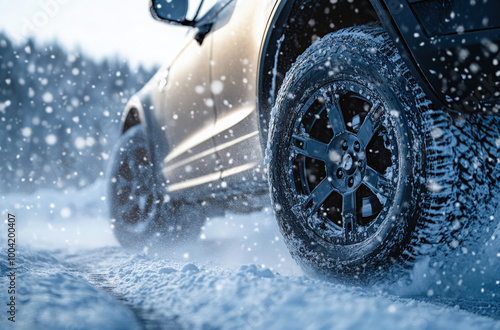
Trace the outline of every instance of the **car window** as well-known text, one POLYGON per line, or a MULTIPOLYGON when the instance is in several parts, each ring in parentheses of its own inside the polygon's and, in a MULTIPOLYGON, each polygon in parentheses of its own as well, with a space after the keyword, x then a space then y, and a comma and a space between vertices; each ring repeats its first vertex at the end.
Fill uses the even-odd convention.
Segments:
MULTIPOLYGON (((197 16, 197 20, 201 18, 211 9, 218 3, 223 1, 225 0, 204 0, 203 3, 197 16)), ((202 1, 203 0, 190 0, 189 3, 189 8, 187 16, 187 20, 191 20, 195 19, 195 16, 198 9, 202 1)))
POLYGON ((221 0, 205 0, 203 3, 203 4, 198 15, 198 18, 200 18, 204 16, 213 6, 219 2, 223 1, 221 0))

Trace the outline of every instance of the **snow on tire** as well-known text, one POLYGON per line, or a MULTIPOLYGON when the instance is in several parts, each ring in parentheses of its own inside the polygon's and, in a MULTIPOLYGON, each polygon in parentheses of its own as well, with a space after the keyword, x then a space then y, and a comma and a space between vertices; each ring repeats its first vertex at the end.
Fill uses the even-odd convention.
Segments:
POLYGON ((476 253, 488 245, 487 241, 493 238, 498 221, 494 216, 498 202, 500 170, 500 118, 491 116, 466 115, 430 110, 424 113, 424 127, 429 127, 431 133, 426 135, 426 180, 428 187, 424 194, 421 211, 421 217, 412 238, 412 242, 403 254, 412 263, 425 258, 428 267, 437 268, 435 282, 440 282, 441 277, 456 283, 461 283, 467 272, 472 272, 487 265, 477 265, 472 268, 463 266, 467 262, 461 262, 461 256, 471 253, 476 253))

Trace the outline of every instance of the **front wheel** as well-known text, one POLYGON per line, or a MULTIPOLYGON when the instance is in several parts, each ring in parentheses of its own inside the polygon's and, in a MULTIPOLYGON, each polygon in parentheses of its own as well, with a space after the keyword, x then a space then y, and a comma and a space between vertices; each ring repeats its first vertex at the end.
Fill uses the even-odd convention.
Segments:
POLYGON ((269 166, 271 194, 280 228, 292 255, 306 271, 350 279, 369 279, 385 273, 389 266, 399 260, 407 247, 418 218, 418 204, 425 179, 422 147, 424 143, 421 115, 427 104, 424 98, 419 102, 414 95, 420 91, 382 27, 373 26, 345 29, 329 35, 314 44, 299 58, 286 77, 277 99, 275 115, 272 119, 269 140, 269 166))

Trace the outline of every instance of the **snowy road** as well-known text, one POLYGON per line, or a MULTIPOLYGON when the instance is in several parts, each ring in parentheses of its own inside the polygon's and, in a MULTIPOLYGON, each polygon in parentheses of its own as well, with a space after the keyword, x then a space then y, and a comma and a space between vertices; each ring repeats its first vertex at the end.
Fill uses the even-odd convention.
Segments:
MULTIPOLYGON (((17 322, 14 328, 4 315, 0 322, 0 329, 212 329, 217 328, 270 329, 392 329, 500 329, 500 288, 493 286, 493 294, 476 292, 473 286, 457 286, 448 291, 428 293, 428 280, 417 277, 423 270, 415 270, 412 285, 407 282, 364 288, 326 282, 304 276, 291 258, 281 240, 272 215, 266 210, 248 215, 230 215, 208 221, 198 243, 166 251, 131 251, 120 248, 112 235, 106 215, 105 200, 95 197, 104 195, 99 183, 84 191, 69 191, 65 194, 46 191, 32 195, 6 196, 1 205, 9 205, 14 209, 18 222, 19 251, 18 304, 17 322)), ((497 247, 478 256, 473 261, 465 261, 464 267, 474 266, 475 260, 485 261, 496 257, 497 247)), ((477 274, 477 282, 487 282, 499 272, 493 273, 477 274)), ((4 303, 7 282, 4 276, 1 280, 0 297, 4 303)), ((2 248, 0 263, 2 274, 6 269, 6 254, 2 248)), ((3 223, 0 232, 7 233, 3 223)), ((6 241, 2 233, 1 244, 6 241)))

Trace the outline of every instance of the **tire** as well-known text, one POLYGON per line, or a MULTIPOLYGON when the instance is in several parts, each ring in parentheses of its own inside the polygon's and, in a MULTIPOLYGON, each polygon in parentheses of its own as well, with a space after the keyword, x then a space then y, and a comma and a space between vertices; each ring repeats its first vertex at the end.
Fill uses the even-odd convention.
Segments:
POLYGON ((165 186, 153 163, 147 139, 141 126, 137 125, 129 129, 120 139, 115 147, 108 171, 108 198, 110 205, 110 213, 115 236, 122 246, 132 248, 155 247, 170 247, 177 244, 195 239, 199 236, 204 219, 200 214, 201 205, 186 204, 172 201, 166 194, 165 186))
POLYGON ((340 30, 317 41, 301 55, 288 73, 280 90, 271 118, 268 143, 269 179, 272 201, 279 226, 292 256, 307 273, 340 279, 349 282, 367 282, 376 281, 402 269, 409 269, 423 256, 447 255, 464 242, 463 226, 453 235, 450 230, 456 220, 466 221, 464 212, 453 209, 459 200, 466 201, 461 207, 468 207, 472 198, 460 189, 466 173, 455 160, 466 152, 463 146, 473 145, 474 137, 466 132, 472 125, 466 120, 456 120, 448 113, 429 109, 430 102, 412 77, 385 30, 378 26, 361 26, 340 30))
POLYGON ((108 198, 110 205, 110 213, 115 236, 122 246, 139 248, 147 245, 155 233, 160 233, 163 228, 162 224, 161 207, 163 203, 163 196, 161 187, 157 183, 157 179, 146 137, 141 126, 137 125, 129 129, 119 140, 115 147, 108 172, 108 198))

